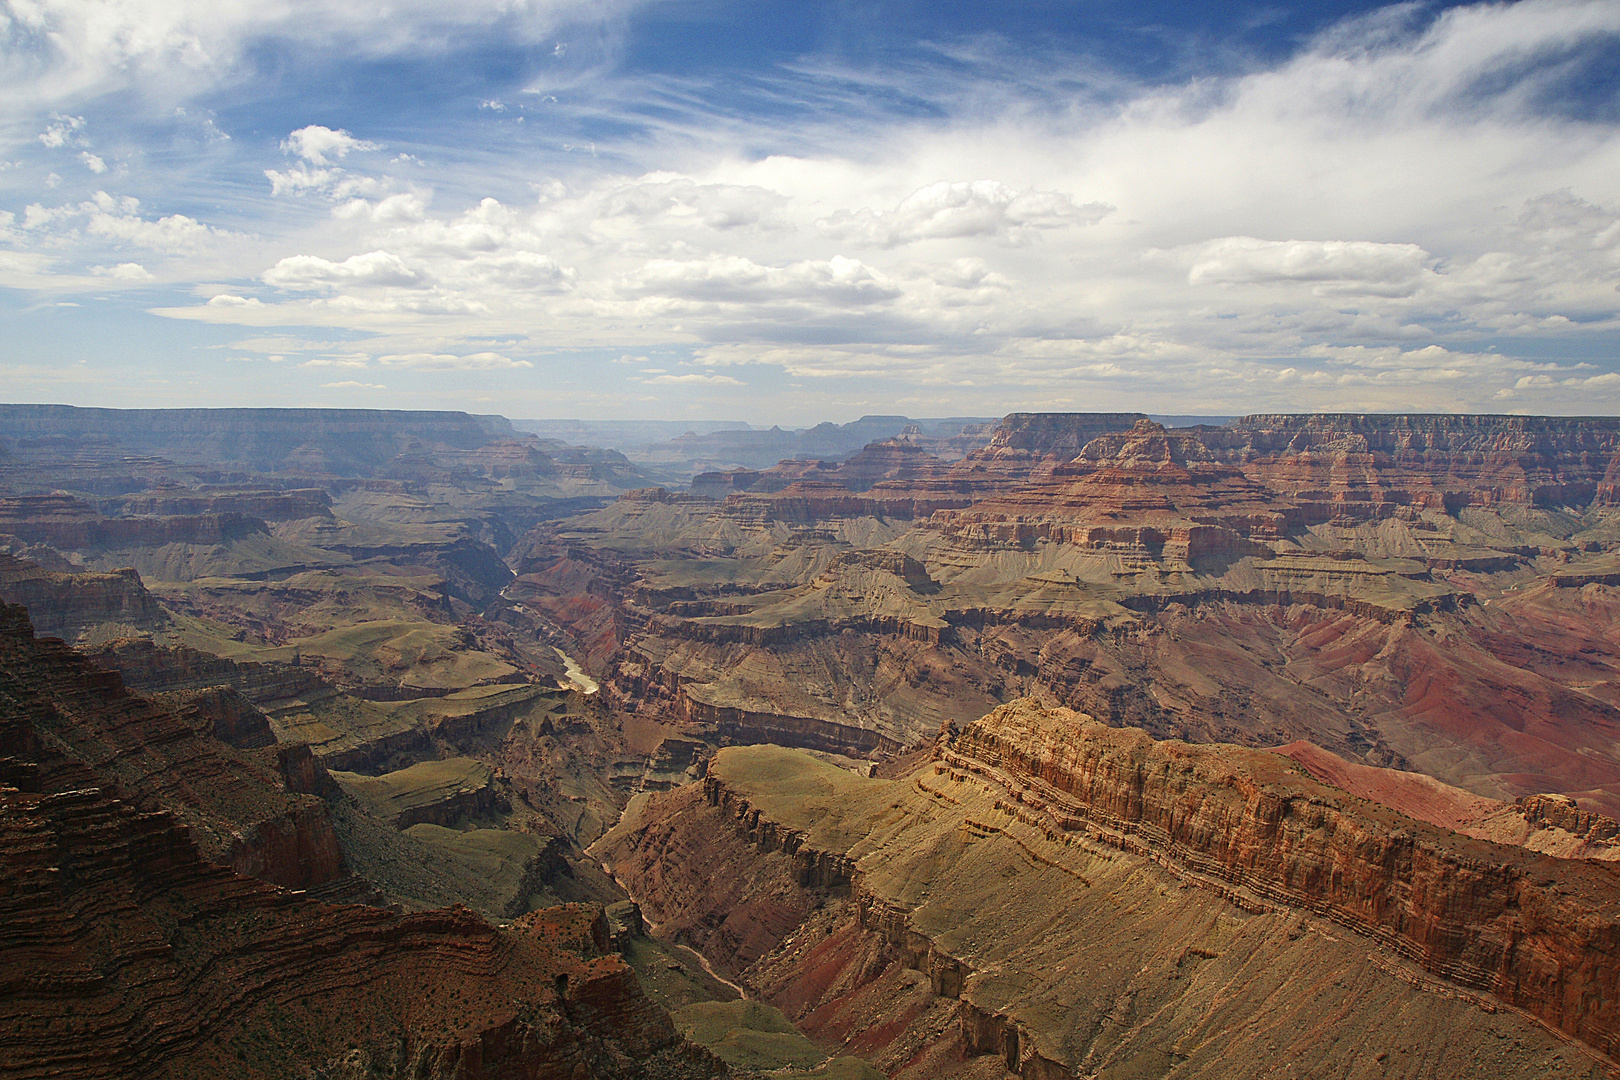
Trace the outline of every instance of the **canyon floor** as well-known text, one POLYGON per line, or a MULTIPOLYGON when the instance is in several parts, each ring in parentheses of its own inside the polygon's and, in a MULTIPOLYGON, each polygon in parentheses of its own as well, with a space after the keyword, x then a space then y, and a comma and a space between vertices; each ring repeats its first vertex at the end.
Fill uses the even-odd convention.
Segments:
POLYGON ((676 1075, 1098 1077, 1608 1075, 1620 1031, 1620 422, 1516 417, 1248 417, 1222 427, 1165 428, 1138 414, 1013 414, 998 424, 914 426, 835 458, 714 461, 679 491, 649 460, 522 433, 497 416, 280 410, 133 412, 0 407, 0 600, 5 600, 5 895, 15 927, 0 945, 0 1006, 19 1023, 0 1075, 42 1075, 57 1048, 84 1042, 68 1075, 201 1075, 233 1058, 249 1076, 286 1050, 308 1075, 676 1075), (48 956, 96 977, 44 979, 48 956))

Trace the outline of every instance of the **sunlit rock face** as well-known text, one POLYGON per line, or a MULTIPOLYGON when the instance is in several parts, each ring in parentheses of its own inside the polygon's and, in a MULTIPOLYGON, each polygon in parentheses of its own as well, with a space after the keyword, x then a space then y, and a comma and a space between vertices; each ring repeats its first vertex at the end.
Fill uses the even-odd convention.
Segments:
POLYGON ((788 749, 757 747, 722 750, 703 786, 658 796, 632 813, 595 849, 641 898, 646 912, 817 1035, 904 1077, 981 1075, 988 1059, 1024 1076, 1123 1075, 1144 1059, 1209 1078, 1295 1067, 1360 1075, 1602 1075, 1617 1032, 1609 959, 1620 945, 1616 871, 1606 864, 1560 860, 1461 837, 1311 779, 1287 757, 1241 747, 1156 741, 1139 730, 1109 728, 1074 712, 1018 702, 994 710, 891 779, 867 779, 788 749), (1545 1020, 1561 1038, 1507 1005, 1545 1020))

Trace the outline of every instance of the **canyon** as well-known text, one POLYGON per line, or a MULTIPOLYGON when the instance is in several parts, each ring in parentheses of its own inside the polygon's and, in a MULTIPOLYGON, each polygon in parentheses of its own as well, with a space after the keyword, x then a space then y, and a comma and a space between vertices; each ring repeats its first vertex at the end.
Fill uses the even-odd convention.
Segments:
POLYGON ((1547 858, 1454 835, 1312 780, 1283 756, 1238 747, 1167 742, 1022 700, 941 738, 927 758, 894 779, 860 777, 803 752, 760 746, 722 749, 704 783, 636 805, 596 849, 641 899, 645 910, 810 1032, 859 1052, 892 1076, 1344 1076, 1607 1075, 1616 1030, 1607 962, 1620 916, 1616 871, 1606 864, 1547 858))
POLYGON ((0 602, 0 654, 8 919, 0 1005, 24 1033, 0 1050, 0 1074, 42 1076, 55 1053, 78 1075, 260 1075, 279 1039, 313 1075, 750 1075, 871 1077, 1607 1075, 1616 1068, 1620 828, 1620 422, 1605 418, 1283 415, 1174 427, 1137 413, 1014 413, 997 422, 875 417, 793 433, 726 429, 618 451, 555 438, 591 428, 463 414, 333 410, 107 410, 0 406, 0 602), (84 978, 47 989, 48 958, 84 978))

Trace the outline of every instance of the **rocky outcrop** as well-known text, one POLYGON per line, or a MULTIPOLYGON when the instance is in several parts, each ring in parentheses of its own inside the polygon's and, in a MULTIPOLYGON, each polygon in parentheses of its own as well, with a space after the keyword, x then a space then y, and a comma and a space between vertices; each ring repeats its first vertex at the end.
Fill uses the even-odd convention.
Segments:
POLYGON ((220 544, 269 531, 263 520, 240 513, 228 513, 155 517, 104 517, 93 505, 63 494, 0 499, 0 534, 8 534, 30 543, 47 544, 66 550, 155 546, 172 543, 220 544))
POLYGON ((0 553, 0 601, 28 607, 31 620, 38 633, 77 642, 88 633, 98 630, 123 636, 159 631, 171 623, 168 614, 144 587, 138 573, 131 568, 109 573, 64 573, 47 571, 32 563, 0 553))
POLYGON ((1081 715, 1020 702, 995 711, 939 750, 941 764, 992 776, 1036 822, 1063 830, 1086 830, 1119 847, 1173 860, 1190 871, 1258 898, 1318 912, 1378 941, 1433 973, 1496 996, 1612 1056, 1620 1056, 1620 874, 1607 866, 1536 859, 1513 849, 1468 843, 1288 774, 1268 756, 1252 751, 1155 742, 1142 732, 1107 728, 1081 715))
POLYGON ((234 661, 183 646, 165 647, 140 637, 112 641, 86 652, 88 660, 102 669, 118 673, 125 686, 146 694, 193 692, 224 686, 237 691, 252 702, 292 698, 304 694, 333 692, 312 670, 289 665, 234 661))
MULTIPOLYGON (((38 738, 89 769, 102 784, 119 785, 130 802, 144 811, 167 810, 185 824, 205 857, 276 883, 299 888, 318 886, 344 874, 337 838, 318 797, 290 792, 270 762, 214 736, 217 722, 194 703, 178 710, 128 692, 117 673, 98 668, 57 640, 35 638, 23 608, 0 605, 0 716, 38 731, 38 738)), ((222 713, 240 740, 251 747, 267 745, 248 711, 234 717, 222 713)))
POLYGON ((626 963, 596 944, 606 936, 599 909, 581 906, 537 912, 500 931, 463 908, 401 916, 370 907, 322 905, 201 861, 179 825, 166 813, 141 813, 98 788, 43 794, 0 789, 0 1061, 7 1076, 85 1078, 326 1075, 360 1077, 378 1072, 448 1080, 641 1076, 653 1061, 674 1077, 710 1077, 723 1071, 713 1060, 682 1043, 666 1016, 645 997, 626 963))
POLYGON ((1272 549, 1263 542, 1284 538, 1292 526, 1291 509, 1232 465, 1220 463, 1192 433, 1168 431, 1144 417, 1126 431, 1102 435, 1088 442, 1068 461, 1051 463, 1041 478, 977 501, 969 509, 936 513, 933 525, 967 544, 988 547, 1027 547, 1038 541, 1148 555, 1175 567, 1210 558, 1269 555, 1272 549))
POLYGON ((193 490, 174 488, 135 493, 104 504, 104 509, 113 510, 125 516, 187 516, 237 514, 253 517, 269 522, 331 516, 332 497, 323 489, 309 488, 283 490, 263 489, 193 490))
POLYGON ((357 544, 337 542, 327 544, 326 549, 361 561, 425 570, 440 576, 444 580, 443 590, 448 595, 476 607, 483 607, 513 580, 513 574, 497 552, 489 545, 469 536, 460 536, 446 542, 434 541, 406 544, 357 544))
MULTIPOLYGON (((1027 1078, 1139 1075, 1144 1063, 1196 1079, 1286 1073, 1404 1077, 1606 1075, 1613 1062, 1524 1016, 1488 992, 1425 971, 1380 935, 1338 921, 1328 904, 1263 892, 1206 860, 1207 847, 1172 842, 1145 824, 1072 811, 1034 774, 966 754, 971 728, 920 768, 895 780, 868 780, 792 751, 763 747, 722 749, 703 785, 651 797, 592 849, 632 891, 659 933, 697 946, 714 965, 790 1016, 812 1037, 865 1057, 900 1080, 981 1076, 1004 1069, 1027 1078)), ((1542 916, 1555 905, 1589 919, 1613 918, 1583 865, 1525 858, 1557 884, 1530 883, 1546 902, 1523 913, 1529 936, 1548 932, 1542 916)), ((1466 925, 1471 913, 1457 891, 1481 875, 1477 865, 1453 877, 1424 878, 1410 895, 1453 894, 1445 918, 1466 925)), ((1199 748, 1214 758, 1231 749, 1270 770, 1263 790, 1314 786, 1275 756, 1230 748, 1199 748)), ((1373 834, 1399 818, 1322 786, 1314 789, 1373 834)), ((1243 800, 1242 760, 1210 780, 1208 798, 1243 800)), ((1307 863, 1320 829, 1283 854, 1307 863)), ((1186 747, 1160 743, 1187 773, 1186 747)), ((1201 819, 1199 799, 1182 799, 1179 812, 1201 819)), ((1435 829, 1418 840, 1468 845, 1435 829)), ((1398 890, 1382 894, 1391 908, 1409 899, 1398 890)), ((1525 950, 1540 959, 1540 939, 1525 950)))
POLYGON ((1072 460, 1086 444, 1101 436, 1126 431, 1147 417, 1140 413, 1012 413, 1004 418, 986 447, 967 454, 956 471, 983 471, 1021 479, 1034 479, 1059 464, 1072 460))
POLYGON ((1620 835, 1620 822, 1594 812, 1581 809, 1570 796, 1553 793, 1541 793, 1522 797, 1517 800, 1516 806, 1534 827, 1559 830, 1588 843, 1613 843, 1620 835))
POLYGON ((581 904, 535 912, 500 930, 462 907, 403 916, 373 907, 319 903, 298 890, 329 886, 342 867, 318 796, 331 784, 305 747, 279 748, 265 769, 167 711, 123 691, 117 675, 90 666, 58 642, 34 640, 20 607, 0 607, 0 1074, 19 1077, 167 1078, 406 1075, 443 1080, 720 1075, 722 1065, 684 1043, 610 946, 601 908, 581 904))
POLYGON ((236 690, 228 686, 221 685, 152 695, 161 703, 174 710, 192 710, 206 723, 209 734, 240 750, 258 750, 275 745, 276 738, 267 716, 236 690))
POLYGON ((819 850, 809 845, 807 833, 770 820, 742 794, 735 791, 718 777, 710 776, 703 780, 703 796, 710 806, 717 809, 739 838, 763 854, 779 852, 790 861, 795 882, 802 888, 823 890, 848 895, 855 873, 855 863, 845 855, 819 850))
POLYGON ((1304 512, 1319 520, 1365 520, 1392 515, 1405 506, 1453 511, 1466 505, 1587 506, 1599 500, 1620 450, 1620 420, 1603 417, 1537 417, 1470 415, 1299 414, 1247 416, 1222 429, 1202 428, 1198 433, 1217 456, 1297 501, 1304 512))
POLYGON ((494 810, 500 800, 491 771, 481 763, 468 758, 448 758, 418 763, 374 778, 338 771, 333 778, 374 808, 378 816, 402 831, 420 823, 451 827, 465 820, 494 810))
POLYGON ((1545 793, 1522 796, 1514 803, 1487 798, 1419 773, 1377 767, 1344 759, 1303 739, 1275 749, 1295 761, 1317 779, 1362 798, 1387 806, 1415 819, 1482 840, 1522 847, 1535 852, 1562 858, 1588 858, 1620 862, 1620 822, 1581 807, 1569 796, 1545 793))

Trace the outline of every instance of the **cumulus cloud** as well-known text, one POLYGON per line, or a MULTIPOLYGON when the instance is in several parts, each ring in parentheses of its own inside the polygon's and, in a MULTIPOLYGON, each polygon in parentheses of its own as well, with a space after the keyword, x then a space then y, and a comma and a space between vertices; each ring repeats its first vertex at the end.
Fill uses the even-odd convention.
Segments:
POLYGON ((349 219, 362 217, 379 224, 395 224, 424 221, 427 215, 427 202, 416 193, 406 192, 387 196, 375 202, 356 198, 333 208, 334 217, 349 219))
POLYGON ((111 267, 97 266, 91 268, 92 273, 121 281, 141 282, 155 280, 155 276, 139 263, 131 262, 124 262, 111 267))
POLYGON ((784 214, 788 200, 779 193, 758 185, 700 184, 687 177, 654 174, 633 182, 616 184, 586 200, 593 218, 601 228, 604 224, 624 222, 634 226, 698 226, 719 231, 751 227, 778 229, 789 227, 784 214))
POLYGON ((284 171, 265 168, 264 174, 272 183, 272 195, 296 194, 306 191, 327 189, 342 174, 342 170, 314 169, 301 165, 284 171))
MULTIPOLYGON (((334 340, 375 334, 390 365, 431 371, 498 370, 514 355, 654 356, 657 369, 617 374, 700 390, 735 376, 677 366, 766 365, 795 379, 875 386, 870 398, 935 386, 937 407, 970 413, 1041 400, 1057 407, 1263 408, 1546 407, 1620 408, 1620 390, 1607 380, 1620 324, 1620 124, 1601 109, 1571 122, 1580 94, 1557 95, 1582 51, 1620 46, 1620 10, 1612 1, 1524 0, 1441 11, 1412 6, 1345 24, 1279 62, 1175 85, 1112 83, 1106 109, 1058 93, 1080 75, 1047 59, 1021 65, 1019 86, 975 84, 971 56, 949 74, 963 85, 933 99, 946 121, 865 113, 821 130, 728 113, 720 123, 695 94, 678 117, 562 167, 527 143, 460 155, 459 134, 395 164, 410 183, 362 174, 368 142, 351 132, 312 124, 288 135, 285 159, 255 160, 279 201, 263 216, 265 241, 199 281, 225 282, 214 299, 162 313, 226 324, 317 327, 334 340), (1483 343, 1595 360, 1534 368, 1483 350, 1483 343), (509 155, 511 170, 489 170, 494 154, 509 155)), ((26 272, 106 283, 105 269, 134 258, 172 280, 174 266, 114 249, 142 238, 202 250, 219 237, 202 221, 103 196, 22 211, 4 239, 36 257, 26 272)), ((648 90, 662 109, 693 88, 592 76, 549 105, 566 124, 628 114, 607 106, 648 90)), ((90 153, 83 124, 64 114, 23 129, 52 152, 90 153)), ((868 98, 927 97, 912 70, 861 74, 898 92, 868 98)), ((787 74, 782 87, 833 94, 821 84, 787 74)), ((342 361, 382 370, 367 353, 342 361)))
POLYGON ((1098 223, 1114 208, 1101 203, 1077 204, 1068 194, 1052 191, 1017 191, 993 179, 970 182, 937 182, 913 191, 888 212, 870 209, 840 210, 816 223, 818 229, 830 238, 864 246, 891 248, 922 240, 993 237, 1007 243, 1024 243, 1042 230, 1098 223))
POLYGON ((53 116, 53 122, 37 138, 42 145, 50 149, 60 148, 71 143, 78 143, 82 140, 78 134, 84 127, 86 122, 83 116, 59 116, 53 116))
POLYGON ((1261 285, 1288 282, 1327 283, 1381 295, 1408 295, 1416 289, 1433 258, 1418 245, 1352 241, 1271 241, 1239 236, 1210 240, 1183 253, 1190 262, 1188 284, 1261 285))
POLYGON ((262 276, 264 283, 278 288, 301 291, 332 290, 347 286, 418 288, 426 284, 420 275, 395 254, 378 250, 336 262, 316 256, 302 255, 283 258, 262 276))
POLYGON ((290 133, 280 146, 283 151, 294 154, 317 166, 329 165, 332 160, 342 160, 352 151, 374 151, 382 149, 380 144, 358 139, 345 130, 334 130, 321 125, 310 125, 290 133))
POLYGON ((115 196, 99 190, 91 199, 77 204, 49 207, 36 203, 25 208, 22 228, 40 234, 51 233, 61 240, 69 240, 88 235, 121 244, 169 252, 194 252, 208 244, 227 238, 230 234, 204 224, 189 216, 176 214, 153 219, 142 215, 140 200, 129 196, 115 196))
POLYGON ((741 256, 718 256, 700 260, 652 260, 620 281, 619 290, 628 296, 659 296, 686 300, 733 304, 796 300, 819 300, 842 305, 866 305, 891 300, 902 294, 898 285, 865 263, 839 255, 827 260, 807 260, 779 267, 763 266, 741 256))

